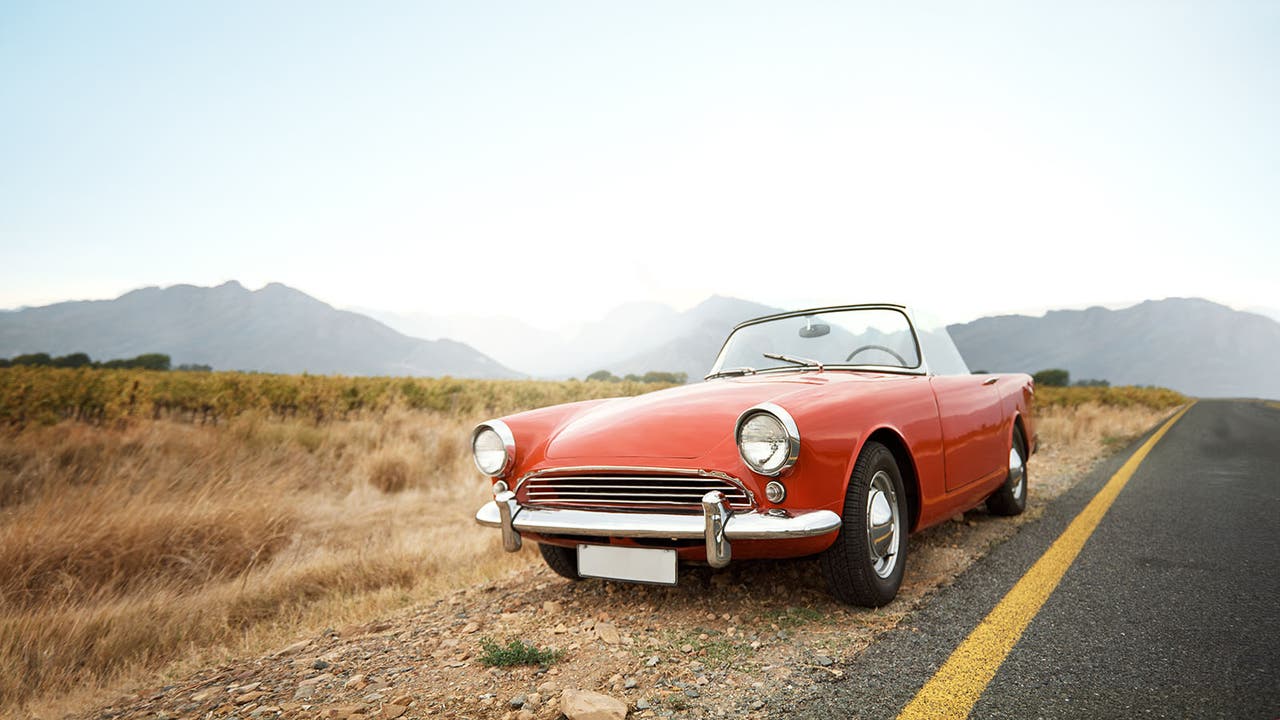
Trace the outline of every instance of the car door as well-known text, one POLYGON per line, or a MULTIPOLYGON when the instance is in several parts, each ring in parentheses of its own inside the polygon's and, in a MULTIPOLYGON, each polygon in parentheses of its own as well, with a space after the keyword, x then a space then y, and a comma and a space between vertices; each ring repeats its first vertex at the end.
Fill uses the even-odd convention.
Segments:
POLYGON ((1004 421, 998 384, 1001 375, 934 375, 930 379, 938 409, 944 447, 945 485, 947 492, 952 492, 971 483, 1004 473, 1007 454, 1002 430, 1004 421))

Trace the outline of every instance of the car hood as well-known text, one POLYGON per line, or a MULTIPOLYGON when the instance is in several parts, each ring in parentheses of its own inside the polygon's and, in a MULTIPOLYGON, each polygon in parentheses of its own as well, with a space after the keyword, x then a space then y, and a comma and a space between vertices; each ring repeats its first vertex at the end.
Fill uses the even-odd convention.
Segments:
POLYGON ((556 460, 589 457, 697 459, 732 437, 738 416, 747 409, 762 402, 775 402, 795 415, 795 408, 788 408, 787 400, 797 395, 818 392, 831 383, 854 379, 852 374, 806 373, 720 379, 607 402, 594 406, 565 423, 553 436, 547 446, 546 458, 556 460))

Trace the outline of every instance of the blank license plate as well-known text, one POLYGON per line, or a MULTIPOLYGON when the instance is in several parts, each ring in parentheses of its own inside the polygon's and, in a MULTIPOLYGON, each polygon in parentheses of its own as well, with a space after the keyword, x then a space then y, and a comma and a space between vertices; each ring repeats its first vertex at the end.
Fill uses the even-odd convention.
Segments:
POLYGON ((652 584, 677 585, 677 555, 676 550, 636 548, 579 544, 577 548, 578 572, 581 576, 652 584))

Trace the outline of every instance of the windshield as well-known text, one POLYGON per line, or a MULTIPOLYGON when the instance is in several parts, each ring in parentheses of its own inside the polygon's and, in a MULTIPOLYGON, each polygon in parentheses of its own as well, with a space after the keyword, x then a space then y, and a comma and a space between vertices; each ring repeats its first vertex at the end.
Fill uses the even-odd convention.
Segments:
POLYGON ((740 327, 731 334, 712 370, 712 374, 791 368, 826 366, 857 366, 906 370, 919 369, 921 364, 917 343, 907 316, 900 310, 888 308, 854 308, 811 314, 803 314, 767 320, 740 327))

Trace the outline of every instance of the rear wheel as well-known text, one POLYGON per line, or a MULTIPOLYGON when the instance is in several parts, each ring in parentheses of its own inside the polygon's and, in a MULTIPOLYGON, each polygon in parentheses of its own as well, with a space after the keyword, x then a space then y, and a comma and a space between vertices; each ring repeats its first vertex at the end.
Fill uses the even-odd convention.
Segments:
POLYGON ((883 606, 893 600, 902 582, 906 560, 908 511, 901 473, 893 453, 885 446, 876 442, 868 442, 857 460, 846 494, 840 533, 834 544, 822 554, 821 564, 832 594, 842 602, 869 607, 883 606))
POLYGON ((986 503, 989 513, 1002 516, 1013 516, 1021 514, 1025 509, 1027 497, 1027 480, 1025 443, 1021 430, 1015 426, 1009 458, 1009 471, 1005 483, 987 499, 986 503))
POLYGON ((577 549, 555 545, 539 543, 539 550, 546 564, 558 575, 573 580, 581 579, 577 571, 577 549))

